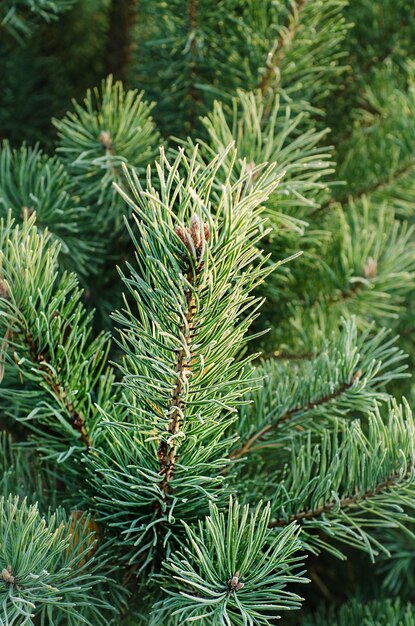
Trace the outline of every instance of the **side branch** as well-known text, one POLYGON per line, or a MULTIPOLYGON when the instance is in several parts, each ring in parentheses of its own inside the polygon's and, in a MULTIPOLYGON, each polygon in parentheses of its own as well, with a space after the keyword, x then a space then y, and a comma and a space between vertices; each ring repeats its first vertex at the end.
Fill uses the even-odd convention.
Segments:
POLYGON ((286 28, 283 28, 276 43, 274 51, 260 82, 259 87, 262 94, 265 94, 269 88, 275 75, 275 71, 281 64, 286 55, 288 46, 289 47, 295 36, 300 22, 299 18, 301 12, 307 4, 307 0, 300 0, 295 3, 293 14, 290 17, 286 28))
POLYGON ((405 474, 395 473, 372 490, 367 490, 361 494, 356 494, 352 496, 348 496, 336 501, 332 500, 313 510, 301 511, 291 516, 287 519, 279 519, 271 521, 268 526, 269 528, 284 527, 293 522, 301 523, 306 520, 312 520, 319 517, 325 513, 329 513, 336 509, 346 509, 350 507, 357 506, 362 502, 371 498, 379 495, 391 488, 401 480, 407 478, 412 471, 412 467, 408 466, 405 474))
MULTIPOLYGON (((70 423, 75 430, 80 433, 80 438, 88 450, 91 445, 90 440, 86 429, 84 417, 76 410, 73 404, 68 398, 65 390, 60 383, 58 375, 53 375, 54 369, 48 366, 48 361, 47 356, 39 351, 32 334, 27 331, 24 335, 24 341, 28 349, 30 360, 39 367, 41 377, 52 391, 55 396, 65 407, 70 417, 70 423)), ((22 334, 25 331, 21 330, 22 334)))
POLYGON ((252 450, 255 443, 266 436, 271 431, 277 428, 283 423, 292 419, 315 408, 328 403, 337 398, 349 390, 353 385, 361 376, 361 372, 359 370, 348 382, 344 383, 335 390, 332 394, 328 394, 312 402, 310 402, 303 406, 297 406, 287 411, 274 422, 268 424, 254 434, 238 449, 231 455, 232 459, 237 459, 245 455, 252 450))
POLYGON ((394 172, 393 176, 388 179, 381 178, 366 187, 358 189, 356 192, 337 198, 329 198, 313 210, 311 214, 312 216, 332 208, 337 205, 345 206, 351 201, 349 200, 359 201, 363 196, 377 193, 387 189, 393 185, 395 181, 398 181, 408 175, 415 166, 415 160, 411 159, 410 161, 394 172))

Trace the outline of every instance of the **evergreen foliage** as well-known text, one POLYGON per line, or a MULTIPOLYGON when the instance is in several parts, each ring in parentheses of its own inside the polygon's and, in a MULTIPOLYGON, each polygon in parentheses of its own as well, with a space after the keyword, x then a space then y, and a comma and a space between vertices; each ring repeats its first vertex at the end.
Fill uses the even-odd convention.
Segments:
POLYGON ((75 192, 83 197, 96 208, 100 220, 95 225, 102 233, 119 226, 122 221, 122 206, 113 184, 122 182, 121 164, 126 163, 136 168, 138 172, 143 173, 147 165, 155 156, 160 139, 150 115, 151 107, 136 90, 124 91, 121 82, 114 83, 110 77, 102 82, 101 89, 89 90, 82 105, 74 102, 74 111, 69 113, 61 120, 55 120, 54 124, 58 131, 59 141, 57 150, 71 177, 71 185, 75 192))
POLYGON ((61 13, 68 10, 73 5, 76 0, 3 0, 0 12, 0 31, 4 30, 21 42, 32 33, 37 24, 42 21, 50 21, 58 18, 61 13))
POLYGON ((242 508, 231 501, 226 513, 220 513, 215 505, 211 506, 210 515, 206 518, 204 528, 200 522, 197 531, 186 526, 188 542, 183 554, 177 554, 165 565, 167 592, 170 598, 160 604, 158 613, 159 619, 164 621, 169 615, 178 616, 178 622, 195 621, 205 624, 214 622, 232 625, 252 624, 265 625, 282 610, 299 608, 301 599, 297 594, 284 590, 287 584, 308 582, 301 574, 292 572, 300 560, 298 553, 301 548, 295 525, 288 526, 283 532, 275 534, 267 528, 270 517, 270 508, 260 505, 250 514, 247 506, 242 508), (188 590, 183 592, 183 582, 188 590), (227 578, 227 585, 222 584, 227 578))
POLYGON ((9 626, 183 626, 270 626, 278 620, 291 625, 414 626, 415 389, 411 375, 415 362, 414 111, 415 16, 409 1, 283 0, 173 0, 169 3, 154 0, 6 0, 0 7, 0 53, 5 76, 0 98, 0 599, 0 625, 9 626))
POLYGON ((86 207, 80 206, 79 196, 69 194, 70 180, 64 167, 56 157, 49 157, 36 146, 32 148, 23 145, 20 149, 12 150, 8 142, 4 142, 0 154, 0 210, 3 217, 7 216, 10 209, 15 220, 22 222, 25 212, 29 215, 35 212, 38 227, 50 229, 52 238, 60 242, 61 264, 71 267, 82 274, 92 272, 95 264, 99 263, 100 245, 93 233, 95 226, 91 213, 86 207))
POLYGON ((331 626, 334 619, 337 626, 413 626, 415 623, 415 607, 410 604, 404 604, 397 601, 387 600, 372 602, 367 606, 358 601, 354 601, 346 604, 337 612, 333 610, 320 611, 317 615, 303 622, 305 626, 331 626))

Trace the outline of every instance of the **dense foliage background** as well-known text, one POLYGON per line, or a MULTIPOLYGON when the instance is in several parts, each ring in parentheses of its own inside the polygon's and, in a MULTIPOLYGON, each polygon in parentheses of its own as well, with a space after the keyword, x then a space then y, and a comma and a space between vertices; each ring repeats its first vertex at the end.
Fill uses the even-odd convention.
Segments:
POLYGON ((415 279, 415 10, 411 0, 112 0, 3 0, 0 7, 0 218, 0 423, 2 430, 0 532, 0 625, 181 624, 192 617, 202 624, 272 624, 281 611, 283 624, 415 625, 414 443, 415 279))

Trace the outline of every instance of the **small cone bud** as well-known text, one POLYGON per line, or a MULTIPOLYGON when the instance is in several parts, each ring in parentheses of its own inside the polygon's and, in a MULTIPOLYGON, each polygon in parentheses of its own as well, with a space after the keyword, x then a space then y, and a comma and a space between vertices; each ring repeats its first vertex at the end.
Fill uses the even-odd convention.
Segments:
POLYGON ((203 228, 204 238, 205 242, 209 242, 210 236, 210 228, 207 222, 203 224, 203 228))
POLYGON ((98 139, 103 149, 111 150, 112 146, 112 140, 110 132, 106 130, 104 130, 99 134, 98 139))
POLYGON ((187 237, 184 230, 179 226, 176 226, 175 231, 178 236, 184 245, 185 244, 187 247, 187 237))
POLYGON ((368 257, 367 261, 363 268, 363 273, 365 277, 366 278, 370 279, 371 278, 375 278, 377 274, 377 269, 378 265, 377 261, 370 256, 371 257, 368 257))
POLYGON ((202 223, 197 215, 195 213, 191 219, 189 227, 183 228, 179 225, 175 227, 175 232, 181 241, 192 255, 199 259, 202 253, 204 244, 209 242, 210 236, 210 228, 207 222, 202 223))
POLYGON ((196 250, 200 248, 201 244, 201 235, 200 222, 199 217, 195 214, 194 214, 191 219, 190 224, 190 235, 196 250))
POLYGON ((7 568, 4 568, 1 573, 1 576, 4 582, 8 583, 13 585, 15 581, 15 578, 12 573, 12 569, 11 565, 8 565, 7 568))

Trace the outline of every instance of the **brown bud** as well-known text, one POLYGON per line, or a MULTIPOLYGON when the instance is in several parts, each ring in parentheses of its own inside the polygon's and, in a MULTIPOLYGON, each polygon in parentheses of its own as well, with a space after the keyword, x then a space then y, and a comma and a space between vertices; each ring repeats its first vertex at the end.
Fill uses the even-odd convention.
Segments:
POLYGON ((183 243, 186 245, 187 245, 187 235, 186 235, 184 230, 179 226, 176 226, 175 231, 178 236, 182 242, 183 243))
POLYGON ((244 583, 239 582, 240 573, 236 572, 234 576, 227 581, 228 586, 231 592, 234 592, 239 590, 243 588, 244 587, 244 583))
POLYGON ((210 236, 210 228, 207 222, 203 224, 203 228, 204 238, 205 242, 209 242, 210 236))
POLYGON ((197 251, 200 248, 202 240, 201 239, 201 234, 200 221, 198 215, 194 214, 191 219, 190 224, 190 235, 194 246, 197 251))
POLYGON ((4 568, 1 573, 1 576, 4 582, 13 585, 15 584, 15 578, 12 573, 12 569, 11 565, 8 565, 7 568, 4 568))
POLYGON ((365 278, 372 279, 370 278, 375 278, 377 274, 377 269, 378 265, 377 261, 370 256, 371 257, 368 257, 367 261, 363 268, 363 273, 365 277, 365 278))
POLYGON ((203 248, 203 242, 207 243, 210 238, 210 229, 208 223, 201 224, 199 217, 195 214, 191 217, 190 226, 185 229, 179 226, 176 226, 175 231, 177 235, 189 252, 199 258, 200 255, 203 248))
POLYGON ((98 137, 98 141, 100 142, 102 148, 107 150, 111 150, 112 148, 112 140, 110 132, 106 130, 102 130, 98 137))

